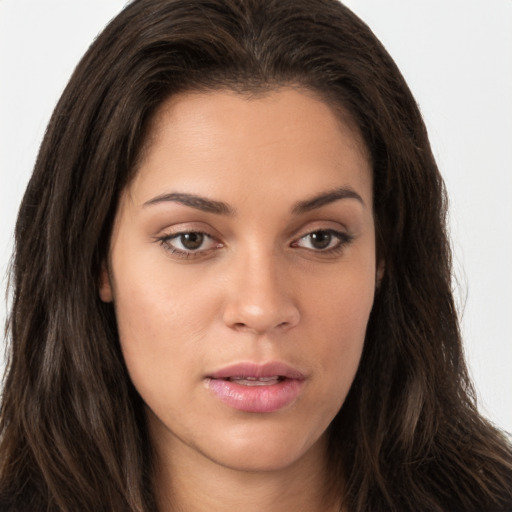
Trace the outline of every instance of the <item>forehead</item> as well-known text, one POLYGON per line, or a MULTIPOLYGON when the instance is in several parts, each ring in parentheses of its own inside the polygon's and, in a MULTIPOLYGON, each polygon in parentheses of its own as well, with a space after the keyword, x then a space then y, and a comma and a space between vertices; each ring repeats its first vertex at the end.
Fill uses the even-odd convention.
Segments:
POLYGON ((309 90, 284 88, 253 96, 244 95, 228 90, 182 93, 171 97, 160 106, 151 122, 142 152, 133 186, 145 196, 150 193, 147 189, 158 182, 162 186, 172 187, 176 184, 187 187, 189 182, 203 183, 204 192, 218 192, 223 185, 231 187, 237 184, 251 190, 251 184, 260 184, 263 179, 269 186, 274 182, 286 183, 290 188, 297 187, 306 193, 318 188, 337 187, 348 179, 360 187, 371 189, 371 168, 368 153, 357 126, 350 116, 340 108, 335 109, 309 90))
MULTIPOLYGON (((143 155, 179 121, 181 130, 184 126, 180 123, 187 119, 188 128, 192 130, 202 124, 215 122, 215 129, 219 130, 222 126, 218 121, 222 118, 225 122, 223 127, 228 129, 233 127, 232 121, 244 121, 236 124, 236 130, 240 135, 245 134, 252 129, 258 132, 263 125, 268 128, 269 117, 285 114, 288 129, 301 127, 305 115, 315 117, 314 132, 320 127, 339 131, 344 136, 349 135, 365 157, 369 159, 369 152, 363 140, 359 127, 347 109, 332 99, 328 100, 319 92, 303 87, 281 86, 274 89, 251 92, 238 92, 231 89, 214 89, 206 91, 187 91, 172 95, 159 106, 151 120, 143 149, 143 155)), ((265 134, 259 131, 258 136, 265 134)), ((269 137, 274 134, 268 131, 269 137)))

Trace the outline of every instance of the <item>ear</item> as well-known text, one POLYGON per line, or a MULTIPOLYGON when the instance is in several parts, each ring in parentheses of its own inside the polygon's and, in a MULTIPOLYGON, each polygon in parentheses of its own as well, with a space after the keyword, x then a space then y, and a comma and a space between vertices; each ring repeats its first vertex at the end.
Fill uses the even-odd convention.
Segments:
POLYGON ((99 279, 99 295, 101 300, 106 303, 109 303, 113 301, 113 294, 110 274, 106 263, 102 263, 99 279))
POLYGON ((377 262, 376 273, 376 289, 378 289, 385 274, 385 265, 383 259, 381 259, 377 262))

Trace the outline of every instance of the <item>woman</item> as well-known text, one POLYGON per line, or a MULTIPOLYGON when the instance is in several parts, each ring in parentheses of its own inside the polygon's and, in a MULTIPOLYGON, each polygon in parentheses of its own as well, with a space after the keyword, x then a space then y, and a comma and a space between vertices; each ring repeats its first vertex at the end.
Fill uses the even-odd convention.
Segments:
POLYGON ((2 406, 0 487, 5 510, 160 510, 305 510, 309 511, 418 510, 510 510, 512 506, 512 451, 502 435, 477 414, 464 362, 452 294, 449 246, 446 238, 444 190, 416 104, 394 63, 366 26, 347 9, 334 0, 199 0, 195 1, 135 0, 106 28, 79 64, 53 115, 20 211, 17 225, 10 358, 2 406))

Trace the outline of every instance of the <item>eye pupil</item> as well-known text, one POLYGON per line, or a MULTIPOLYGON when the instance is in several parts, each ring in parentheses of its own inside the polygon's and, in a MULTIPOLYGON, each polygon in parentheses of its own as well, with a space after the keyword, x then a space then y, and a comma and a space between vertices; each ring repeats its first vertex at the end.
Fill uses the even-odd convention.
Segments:
POLYGON ((184 247, 189 250, 194 250, 200 248, 204 240, 204 234, 200 233, 190 232, 192 233, 184 233, 180 235, 180 240, 183 246, 184 247))
POLYGON ((318 231, 310 234, 311 245, 317 249, 324 249, 329 246, 332 240, 332 234, 327 231, 318 231))

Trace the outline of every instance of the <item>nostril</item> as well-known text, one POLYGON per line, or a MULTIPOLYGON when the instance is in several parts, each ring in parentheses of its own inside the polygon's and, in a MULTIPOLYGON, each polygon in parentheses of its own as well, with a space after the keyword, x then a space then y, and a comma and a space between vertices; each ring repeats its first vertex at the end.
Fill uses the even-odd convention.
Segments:
POLYGON ((261 280, 258 287, 245 288, 243 293, 233 293, 233 297, 228 300, 222 313, 224 323, 232 329, 242 332, 250 331, 261 334, 271 330, 276 329, 282 332, 294 326, 298 323, 300 316, 297 305, 287 296, 281 293, 277 293, 275 289, 270 289, 265 293, 259 289, 263 286, 261 280))
MULTIPOLYGON (((253 331, 263 333, 270 328, 267 326, 262 326, 254 325, 252 328, 249 324, 242 322, 236 322, 231 325, 232 328, 238 331, 253 331)), ((285 329, 291 325, 291 322, 285 321, 277 324, 274 328, 277 329, 285 329)))

